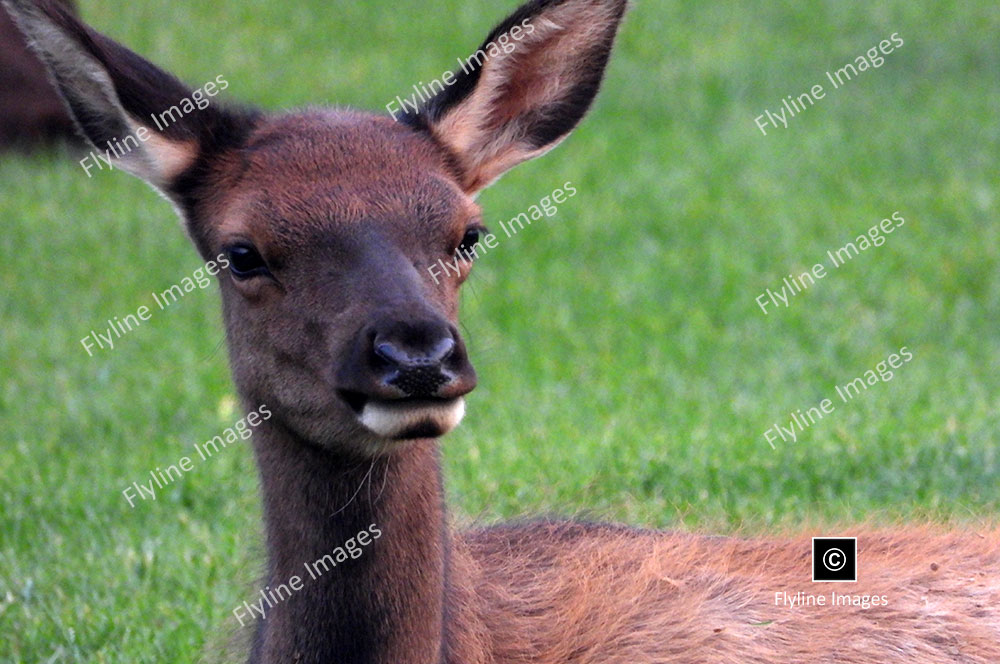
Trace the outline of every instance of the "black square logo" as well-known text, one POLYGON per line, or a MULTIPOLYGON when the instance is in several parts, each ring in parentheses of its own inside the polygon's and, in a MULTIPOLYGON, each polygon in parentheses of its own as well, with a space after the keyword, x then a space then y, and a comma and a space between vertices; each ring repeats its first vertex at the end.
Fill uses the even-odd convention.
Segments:
POLYGON ((857 539, 853 537, 812 537, 812 582, 857 582, 857 539))

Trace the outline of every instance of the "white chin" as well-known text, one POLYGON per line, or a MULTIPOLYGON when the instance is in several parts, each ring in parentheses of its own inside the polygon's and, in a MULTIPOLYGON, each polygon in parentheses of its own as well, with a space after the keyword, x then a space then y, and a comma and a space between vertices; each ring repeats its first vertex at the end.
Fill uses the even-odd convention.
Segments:
POLYGON ((465 412, 464 398, 459 397, 448 401, 418 400, 398 402, 371 400, 366 403, 359 417, 360 422, 372 432, 383 438, 400 440, 438 437, 454 429, 461 421, 465 412))

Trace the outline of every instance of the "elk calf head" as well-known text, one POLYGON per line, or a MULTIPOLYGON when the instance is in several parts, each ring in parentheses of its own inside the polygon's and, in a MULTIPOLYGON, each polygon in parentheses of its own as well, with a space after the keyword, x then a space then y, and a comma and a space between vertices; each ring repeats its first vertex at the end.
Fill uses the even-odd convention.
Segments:
POLYGON ((596 95, 626 0, 533 0, 519 9, 489 35, 480 50, 491 55, 476 61, 419 110, 398 118, 341 110, 318 110, 281 114, 208 106, 160 129, 150 118, 192 96, 193 90, 117 43, 97 33, 50 0, 3 0, 46 64, 82 133, 98 149, 144 129, 148 139, 113 163, 149 182, 174 203, 202 257, 228 263, 229 274, 219 275, 234 380, 248 405, 268 404, 280 424, 316 444, 368 455, 394 447, 395 441, 440 436, 458 424, 464 412, 463 396, 475 386, 475 375, 456 325, 459 287, 470 271, 468 252, 484 230, 474 195, 509 169, 552 148, 576 126, 596 95), (460 273, 433 280, 426 268, 441 259, 456 262, 460 273), (491 49, 517 25, 521 39, 503 39, 514 48, 491 49))

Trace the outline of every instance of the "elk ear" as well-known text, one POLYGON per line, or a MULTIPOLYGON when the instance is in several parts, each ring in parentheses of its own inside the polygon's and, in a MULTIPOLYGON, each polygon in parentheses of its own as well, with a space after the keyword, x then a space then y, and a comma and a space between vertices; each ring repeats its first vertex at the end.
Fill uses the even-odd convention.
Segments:
POLYGON ((463 185, 470 194, 481 190, 515 165, 545 153, 564 139, 585 115, 597 93, 628 0, 532 0, 496 27, 475 54, 464 60, 462 69, 454 73, 454 80, 417 111, 400 119, 429 131, 455 154, 463 174, 463 185))
POLYGON ((140 56, 82 23, 58 3, 51 0, 2 0, 3 5, 10 13, 46 66, 79 129, 101 156, 109 157, 111 164, 142 178, 169 195, 176 178, 196 162, 207 139, 217 137, 235 119, 210 104, 204 108, 205 94, 197 94, 174 77, 158 68, 140 56), (173 120, 162 126, 156 115, 162 117, 167 110, 173 120), (181 107, 191 111, 189 116, 181 107))

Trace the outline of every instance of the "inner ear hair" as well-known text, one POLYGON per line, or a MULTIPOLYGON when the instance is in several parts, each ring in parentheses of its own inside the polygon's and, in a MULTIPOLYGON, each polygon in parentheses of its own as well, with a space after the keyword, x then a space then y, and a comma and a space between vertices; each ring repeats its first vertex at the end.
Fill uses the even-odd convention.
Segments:
POLYGON ((87 26, 58 3, 48 0, 1 0, 43 62, 82 134, 113 165, 140 177, 168 193, 174 180, 195 163, 203 149, 203 138, 219 136, 218 126, 232 124, 221 109, 211 106, 167 124, 158 123, 155 117, 166 110, 180 106, 196 92, 176 78, 125 47, 87 26))
POLYGON ((596 97, 628 0, 535 0, 525 4, 495 28, 479 48, 452 77, 453 81, 416 112, 407 113, 402 120, 429 133, 450 150, 462 168, 464 188, 476 193, 518 163, 539 156, 557 145, 578 125, 596 97))

